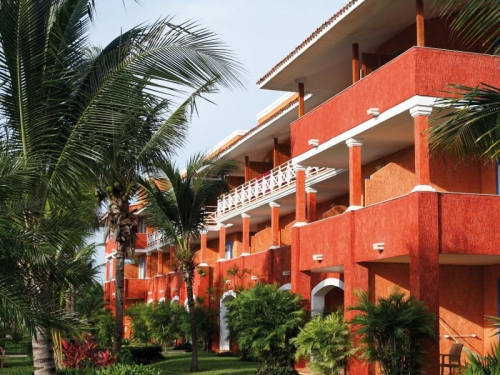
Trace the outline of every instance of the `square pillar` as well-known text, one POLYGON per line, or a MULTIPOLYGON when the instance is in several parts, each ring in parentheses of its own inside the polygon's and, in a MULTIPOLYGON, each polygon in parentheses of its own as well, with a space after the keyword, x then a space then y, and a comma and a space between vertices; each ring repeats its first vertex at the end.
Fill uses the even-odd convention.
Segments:
POLYGON ((362 194, 361 153, 361 147, 363 143, 361 139, 356 139, 352 138, 345 141, 349 149, 349 195, 350 205, 349 210, 353 210, 361 208, 363 206, 362 201, 362 194))
POLYGON ((204 229, 201 233, 200 240, 199 263, 199 266, 206 266, 207 264, 206 262, 208 254, 207 253, 207 235, 208 231, 204 229))
MULTIPOLYGON (((414 224, 412 232, 415 239, 414 245, 410 247, 410 294, 423 302, 436 317, 434 324, 435 333, 439 336, 439 287, 440 283, 439 276, 440 231, 439 224, 439 199, 438 194, 425 192, 417 192, 410 195, 411 199, 416 203, 411 205, 418 207, 415 217, 414 224)), ((440 368, 439 341, 432 339, 426 339, 422 342, 425 353, 424 360, 430 365, 425 370, 430 374, 438 373, 440 368)))
POLYGON ((307 223, 306 214, 306 193, 305 189, 306 189, 305 183, 306 179, 306 168, 299 165, 294 165, 294 167, 296 178, 296 215, 295 219, 297 223, 307 223))
POLYGON ((304 83, 298 83, 298 91, 299 95, 298 100, 298 116, 299 118, 303 116, 305 112, 305 90, 304 83))
POLYGON ((226 237, 226 225, 224 224, 220 224, 219 233, 219 260, 225 260, 226 237))
POLYGON ((176 268, 176 248, 174 245, 170 245, 170 272, 168 273, 173 273, 175 268, 176 268))
POLYGON ((275 249, 280 247, 281 246, 280 239, 279 216, 279 210, 280 206, 278 203, 274 202, 270 202, 269 204, 271 208, 271 225, 272 241, 270 249, 275 249))
POLYGON ((307 219, 308 223, 310 223, 316 221, 316 196, 317 192, 316 190, 309 187, 307 189, 306 187, 307 199, 307 219))
POLYGON ((109 281, 110 279, 110 262, 109 258, 106 258, 106 266, 105 277, 105 281, 109 281))
POLYGON ((151 278, 152 272, 152 267, 151 252, 147 252, 146 255, 146 278, 151 278))
POLYGON ((432 107, 426 106, 416 106, 410 109, 410 113, 414 119, 414 136, 415 158, 416 187, 411 191, 436 191, 431 185, 430 180, 429 144, 426 132, 428 128, 429 117, 432 112, 432 107))
POLYGON ((243 213, 241 215, 243 223, 242 228, 242 248, 243 246, 242 253, 245 254, 249 254, 250 252, 250 215, 243 213))
POLYGON ((416 32, 417 46, 424 47, 425 45, 425 28, 424 9, 424 5, 423 0, 416 0, 416 32))
POLYGON ((280 164, 280 154, 278 138, 274 138, 273 157, 273 168, 275 168, 279 166, 280 164))
POLYGON ((353 43, 352 46, 352 83, 354 83, 360 80, 360 76, 359 55, 359 47, 358 43, 353 43))
POLYGON ((157 276, 159 276, 163 275, 163 250, 159 249, 158 248, 157 255, 157 276))

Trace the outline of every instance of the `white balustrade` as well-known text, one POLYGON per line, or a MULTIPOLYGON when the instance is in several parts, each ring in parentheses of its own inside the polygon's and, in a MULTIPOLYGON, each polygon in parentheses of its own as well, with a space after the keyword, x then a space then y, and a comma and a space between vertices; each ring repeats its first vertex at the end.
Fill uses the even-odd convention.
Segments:
MULTIPOLYGON (((218 198, 217 215, 221 215, 255 201, 260 198, 270 195, 294 184, 296 176, 291 160, 271 170, 269 174, 259 178, 255 178, 223 195, 218 198)), ((329 169, 327 168, 311 167, 306 168, 306 179, 329 169)))
POLYGON ((162 233, 158 231, 154 231, 156 232, 148 233, 147 236, 147 245, 146 250, 151 250, 160 248, 168 243, 167 237, 162 233))

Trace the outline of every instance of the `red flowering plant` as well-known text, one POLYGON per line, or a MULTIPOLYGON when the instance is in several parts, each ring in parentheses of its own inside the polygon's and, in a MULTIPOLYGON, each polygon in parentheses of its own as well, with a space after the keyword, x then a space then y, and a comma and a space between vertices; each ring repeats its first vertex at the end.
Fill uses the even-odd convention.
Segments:
POLYGON ((62 350, 64 357, 63 364, 65 368, 72 368, 83 369, 89 367, 96 367, 94 368, 106 367, 116 362, 116 356, 111 354, 107 348, 106 351, 98 351, 98 345, 92 338, 90 334, 83 334, 81 339, 73 340, 69 342, 63 339, 62 342, 62 350))

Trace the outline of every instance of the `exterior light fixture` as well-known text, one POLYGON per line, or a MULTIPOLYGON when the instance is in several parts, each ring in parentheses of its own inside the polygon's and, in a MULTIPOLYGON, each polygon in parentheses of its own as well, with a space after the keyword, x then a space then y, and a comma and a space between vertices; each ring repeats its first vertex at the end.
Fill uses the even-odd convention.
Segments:
POLYGON ((255 281, 258 280, 258 276, 254 275, 252 275, 251 278, 251 280, 255 281))
POLYGON ((373 250, 378 251, 383 251, 385 248, 385 243, 374 243, 372 244, 373 250))
POLYGON ((226 284, 230 284, 231 282, 231 280, 226 280, 225 282, 226 284))
POLYGON ((310 139, 309 138, 308 143, 309 146, 318 147, 319 143, 319 140, 317 139, 310 139))
POLYGON ((314 254, 313 256, 312 254, 312 258, 314 261, 318 261, 321 262, 323 258, 323 254, 314 254))
POLYGON ((290 276, 290 271, 284 271, 282 272, 283 276, 290 276))
POLYGON ((373 117, 379 116, 380 113, 379 108, 369 108, 367 111, 367 115, 368 115, 375 116, 373 117))

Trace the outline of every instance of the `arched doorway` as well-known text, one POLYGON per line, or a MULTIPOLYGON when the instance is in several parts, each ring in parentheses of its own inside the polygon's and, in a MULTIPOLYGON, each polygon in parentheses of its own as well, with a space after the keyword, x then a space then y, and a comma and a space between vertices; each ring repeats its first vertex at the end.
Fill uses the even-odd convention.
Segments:
POLYGON ((227 309, 226 304, 229 301, 236 298, 236 294, 233 290, 229 290, 223 294, 220 300, 220 321, 219 344, 219 351, 229 351, 230 349, 229 331, 228 324, 226 320, 227 309))
MULTIPOLYGON (((320 314, 324 311, 327 304, 325 302, 327 295, 334 300, 333 304, 338 304, 341 300, 343 304, 343 300, 344 282, 336 278, 329 278, 322 281, 315 286, 311 292, 311 313, 313 317, 320 314)), ((327 306, 330 308, 333 306, 327 306)))

